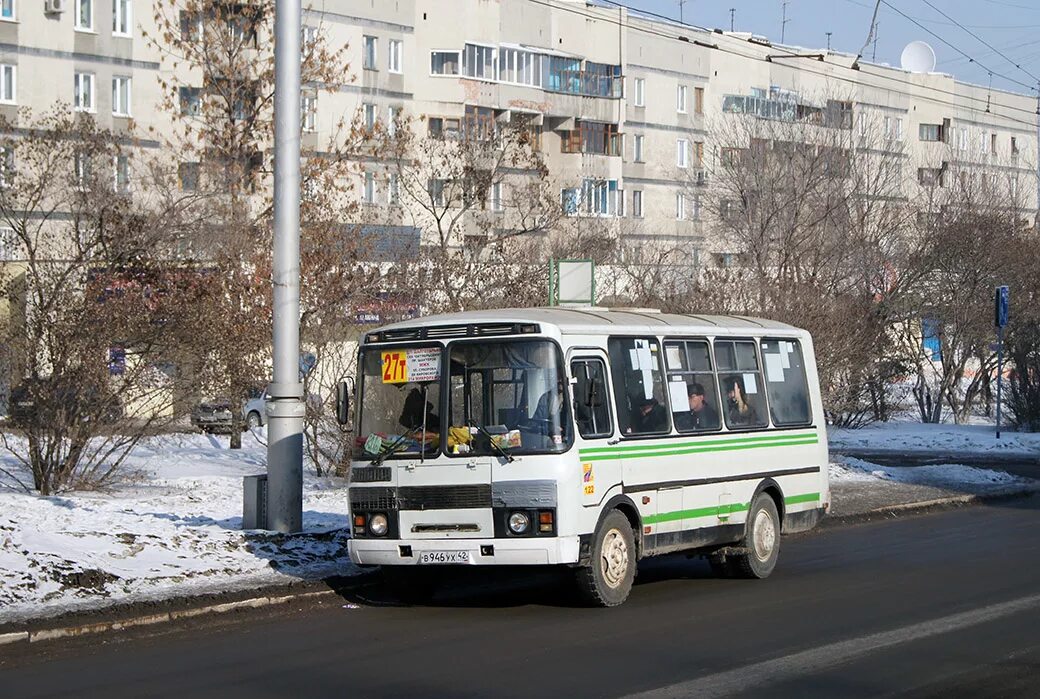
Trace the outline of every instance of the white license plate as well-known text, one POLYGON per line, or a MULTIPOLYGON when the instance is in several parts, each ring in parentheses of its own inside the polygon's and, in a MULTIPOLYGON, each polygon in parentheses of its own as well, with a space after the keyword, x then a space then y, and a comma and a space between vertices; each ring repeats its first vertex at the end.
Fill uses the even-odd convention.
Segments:
POLYGON ((418 564, 465 564, 470 562, 470 551, 428 551, 419 553, 418 564))

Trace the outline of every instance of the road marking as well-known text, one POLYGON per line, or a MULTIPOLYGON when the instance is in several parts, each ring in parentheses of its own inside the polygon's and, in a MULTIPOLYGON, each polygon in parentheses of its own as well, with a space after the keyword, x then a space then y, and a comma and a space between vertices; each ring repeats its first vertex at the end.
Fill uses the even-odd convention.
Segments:
POLYGON ((700 699, 726 696, 768 683, 780 682, 820 671, 849 661, 860 656, 897 645, 959 630, 1040 606, 1040 595, 1034 595, 892 630, 822 646, 790 655, 683 682, 628 696, 626 699, 659 699, 696 696, 700 699))

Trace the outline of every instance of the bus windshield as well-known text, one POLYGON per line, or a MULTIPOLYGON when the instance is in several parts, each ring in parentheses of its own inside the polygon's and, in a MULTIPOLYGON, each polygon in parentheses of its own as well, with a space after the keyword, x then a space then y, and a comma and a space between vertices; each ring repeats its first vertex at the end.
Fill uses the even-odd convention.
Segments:
POLYGON ((442 378, 440 368, 442 348, 436 345, 425 347, 393 348, 369 348, 364 350, 361 359, 361 381, 359 430, 355 447, 355 459, 389 459, 396 455, 416 455, 424 450, 426 454, 435 453, 440 446, 441 432, 439 413, 442 378))
POLYGON ((446 438, 448 454, 506 455, 565 451, 571 443, 572 435, 567 385, 560 351, 556 345, 546 340, 464 341, 449 346, 449 402, 450 420, 446 438))

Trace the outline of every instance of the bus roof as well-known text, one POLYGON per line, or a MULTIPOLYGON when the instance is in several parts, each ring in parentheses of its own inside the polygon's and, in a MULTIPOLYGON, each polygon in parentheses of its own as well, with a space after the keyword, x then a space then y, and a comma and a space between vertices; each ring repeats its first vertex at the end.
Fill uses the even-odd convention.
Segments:
POLYGON ((593 333, 614 334, 636 331, 657 334, 666 328, 684 332, 708 332, 725 328, 727 334, 737 331, 773 330, 801 331, 794 326, 776 321, 746 316, 720 315, 698 315, 662 313, 648 309, 628 309, 537 307, 463 312, 437 315, 399 322, 380 327, 378 331, 471 323, 535 323, 555 325, 562 334, 582 334, 593 333))

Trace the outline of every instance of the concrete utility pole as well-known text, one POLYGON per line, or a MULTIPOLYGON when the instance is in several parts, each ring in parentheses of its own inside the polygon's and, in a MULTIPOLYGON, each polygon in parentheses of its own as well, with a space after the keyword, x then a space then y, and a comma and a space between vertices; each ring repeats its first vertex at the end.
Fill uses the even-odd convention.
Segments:
POLYGON ((827 51, 829 52, 831 49, 831 40, 832 32, 827 31, 829 32, 825 32, 827 39, 827 51))
POLYGON ((732 33, 734 31, 735 17, 735 8, 730 8, 729 13, 730 11, 731 27, 730 29, 732 33))
POLYGON ((679 7, 680 13, 680 23, 684 23, 683 18, 683 8, 685 4, 689 0, 676 0, 679 7))
POLYGON ((1034 216, 1034 228, 1040 230, 1040 81, 1037 82, 1037 106, 1036 110, 1037 120, 1037 207, 1037 212, 1034 216))
POLYGON ((785 43, 785 35, 786 25, 789 21, 786 16, 786 11, 788 3, 787 0, 783 0, 782 5, 782 12, 781 35, 781 43, 785 43))
POLYGON ((285 533, 302 530, 302 473, 304 400, 299 374, 300 262, 300 217, 301 61, 301 0, 279 0, 275 5, 275 83, 274 116, 275 143, 274 182, 273 304, 273 380, 269 387, 266 410, 269 422, 268 435, 268 528, 285 533))

